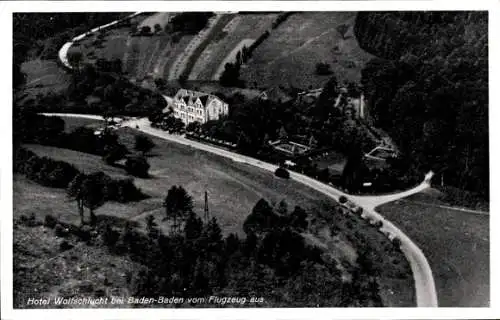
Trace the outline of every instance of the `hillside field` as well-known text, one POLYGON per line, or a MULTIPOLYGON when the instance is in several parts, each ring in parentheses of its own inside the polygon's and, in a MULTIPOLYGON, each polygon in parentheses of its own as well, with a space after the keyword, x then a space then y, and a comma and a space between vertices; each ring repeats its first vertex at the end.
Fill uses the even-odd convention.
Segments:
MULTIPOLYGON (((163 31, 156 35, 148 36, 131 36, 131 27, 122 27, 118 28, 113 28, 106 31, 101 44, 96 43, 99 33, 89 36, 70 48, 70 53, 77 51, 82 52, 84 56, 84 61, 94 63, 98 58, 111 59, 121 59, 124 72, 128 73, 129 79, 140 81, 148 77, 160 77, 167 78, 170 69, 176 57, 186 49, 186 47, 193 36, 188 35, 184 35, 177 41, 172 41, 172 35, 168 34, 163 31)), ((160 22, 160 25, 165 25, 170 16, 164 13, 157 13, 146 18, 141 16, 132 19, 132 23, 137 25, 156 23, 160 22)))
MULTIPOLYGON (((13 241, 15 252, 13 260, 17 270, 23 270, 14 273, 14 308, 72 308, 82 308, 78 304, 72 305, 57 306, 53 304, 48 306, 32 305, 26 305, 27 299, 35 297, 50 297, 52 301, 59 297, 73 297, 126 296, 130 295, 126 278, 145 267, 125 256, 110 254, 106 248, 88 245, 71 237, 62 238, 55 235, 54 230, 41 225, 29 227, 15 222, 14 226, 13 241), (68 248, 64 250, 60 247, 63 242, 69 244, 68 248)), ((132 307, 126 304, 108 304, 94 307, 119 308, 132 307)))
MULTIPOLYGON (((146 216, 145 211, 156 216, 158 221, 164 217, 164 209, 160 206, 169 188, 174 185, 182 185, 193 197, 196 212, 202 213, 204 205, 203 197, 206 189, 209 196, 209 205, 211 214, 219 219, 221 226, 225 233, 235 232, 242 235, 242 223, 260 197, 274 203, 286 199, 290 208, 297 204, 307 209, 324 202, 332 201, 325 196, 298 183, 277 178, 271 173, 247 165, 234 163, 228 159, 154 138, 152 138, 157 146, 152 152, 152 156, 148 159, 151 166, 150 170, 151 178, 147 179, 135 178, 135 184, 152 197, 137 203, 122 204, 116 203, 108 203, 96 212, 115 214, 119 216, 144 221, 146 216)), ((102 170, 113 177, 120 178, 128 177, 124 169, 106 165, 100 157, 71 150, 37 145, 26 145, 40 156, 47 156, 75 164, 80 169, 86 172, 90 172, 102 170)), ((133 151, 133 130, 128 128, 119 129, 121 141, 125 143, 129 149, 133 151)), ((14 203, 33 205, 25 199, 14 203)), ((38 207, 43 204, 42 200, 37 202, 38 207)), ((20 190, 16 194, 23 195, 24 191, 20 190)), ((74 206, 68 202, 68 208, 74 206)), ((33 195, 25 194, 24 196, 30 197, 33 195)), ((50 200, 47 205, 52 205, 50 200)))
POLYGON ((240 78, 246 81, 248 86, 256 83, 258 87, 291 86, 306 89, 310 86, 314 88, 322 87, 330 77, 315 75, 315 67, 318 62, 329 63, 333 72, 339 80, 359 81, 360 77, 360 71, 364 65, 372 56, 361 49, 352 33, 356 12, 300 12, 294 14, 272 31, 270 35, 253 53, 252 57, 240 73, 240 78), (350 27, 344 40, 336 30, 339 24, 346 24, 350 27))
POLYGON ((189 78, 189 80, 217 80, 220 75, 220 69, 223 69, 226 62, 234 62, 236 55, 233 51, 244 44, 248 47, 266 30, 271 27, 271 25, 278 15, 277 13, 270 13, 268 14, 244 14, 236 15, 230 20, 219 34, 210 42, 202 53, 194 66, 189 78))
MULTIPOLYGON (((314 227, 304 236, 312 243, 328 249, 328 255, 342 263, 337 265, 342 270, 348 271, 355 261, 356 253, 355 245, 349 239, 355 239, 360 231, 376 248, 376 263, 382 265, 383 272, 380 276, 381 295, 386 306, 414 306, 414 290, 411 277, 408 272, 408 264, 400 253, 394 252, 386 238, 374 228, 358 217, 339 214, 336 209, 337 204, 327 197, 296 182, 275 177, 272 173, 211 154, 151 137, 157 146, 149 156, 151 178, 145 179, 134 178, 135 183, 149 198, 141 201, 123 204, 110 201, 96 211, 99 220, 103 219, 111 221, 116 225, 124 225, 125 221, 135 221, 140 228, 145 228, 147 215, 153 215, 164 233, 168 233, 170 229, 169 221, 162 221, 164 216, 163 200, 172 185, 182 185, 193 196, 195 213, 202 214, 204 205, 204 191, 208 191, 210 215, 216 216, 224 234, 235 233, 243 235, 242 224, 258 200, 264 198, 275 205, 285 198, 290 211, 298 204, 311 212, 311 222, 314 227), (316 215, 324 217, 319 220, 316 215)), ((41 221, 48 213, 68 223, 80 224, 76 204, 68 199, 64 190, 40 186, 21 175, 16 174, 14 178, 14 217, 34 215, 41 221)), ((102 171, 115 178, 124 178, 128 177, 124 169, 118 166, 108 166, 97 156, 70 150, 40 145, 24 145, 40 156, 46 156, 74 164, 79 169, 87 173, 102 171)), ((128 146, 128 150, 133 150, 134 129, 123 128, 118 130, 121 142, 128 146)), ((79 121, 78 123, 92 126, 96 123, 79 121)), ((70 124, 72 119, 66 119, 70 124)))
POLYGON ((438 297, 439 307, 485 307, 490 305, 489 262, 489 215, 483 214, 477 214, 422 204, 422 195, 418 194, 402 200, 380 206, 377 211, 390 220, 404 232, 420 247, 427 258, 433 271, 438 297), (419 202, 413 202, 414 197, 419 202))
MULTIPOLYGON (((330 75, 316 75, 315 70, 316 64, 321 62, 330 64, 331 69, 340 81, 359 81, 361 69, 372 56, 360 49, 352 31, 355 16, 354 12, 301 12, 293 14, 275 29, 271 28, 279 13, 220 14, 220 21, 208 35, 199 49, 194 50, 194 41, 201 36, 184 35, 180 38, 164 32, 151 36, 130 36, 130 28, 119 28, 106 31, 102 45, 95 45, 97 34, 84 39, 69 51, 80 50, 90 62, 100 58, 112 59, 117 58, 122 59, 124 71, 128 73, 130 79, 140 82, 151 77, 173 80, 172 75, 180 75, 181 67, 188 66, 187 79, 191 81, 217 81, 227 62, 234 62, 237 51, 244 45, 248 46, 268 29, 272 34, 255 49, 250 60, 241 67, 240 78, 246 82, 248 87, 266 88, 280 86, 288 87, 292 86, 305 89, 311 86, 315 88, 321 87, 329 79, 330 75), (343 39, 336 29, 339 24, 345 24, 350 27, 343 39)), ((169 16, 163 13, 147 18, 153 21, 166 20, 169 16)), ((134 23, 142 23, 145 17, 138 17, 134 23)))
POLYGON ((57 62, 53 60, 34 59, 23 63, 21 69, 21 71, 25 74, 26 80, 23 91, 30 97, 34 99, 38 94, 45 95, 49 93, 60 93, 68 87, 71 77, 63 68, 59 66, 57 62))

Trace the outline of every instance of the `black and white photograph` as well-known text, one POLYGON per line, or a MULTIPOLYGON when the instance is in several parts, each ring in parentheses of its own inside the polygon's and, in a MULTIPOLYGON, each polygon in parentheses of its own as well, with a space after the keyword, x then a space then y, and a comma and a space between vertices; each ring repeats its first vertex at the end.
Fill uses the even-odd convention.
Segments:
POLYGON ((12 309, 239 308, 490 307, 490 218, 488 10, 316 11, 209 11, 90 11, 80 12, 12 12, 12 309))

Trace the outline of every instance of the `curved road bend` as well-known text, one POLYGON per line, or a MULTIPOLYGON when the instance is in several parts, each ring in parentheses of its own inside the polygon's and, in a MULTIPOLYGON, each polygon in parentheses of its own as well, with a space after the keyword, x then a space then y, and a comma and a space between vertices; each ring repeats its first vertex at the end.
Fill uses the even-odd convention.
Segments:
MULTIPOLYGON (((363 208, 366 215, 373 219, 383 221, 382 231, 391 235, 391 237, 398 237, 401 241, 401 249, 409 261, 414 277, 417 302, 417 307, 437 307, 438 305, 435 284, 431 269, 426 258, 418 246, 407 236, 394 225, 379 214, 374 208, 380 204, 393 201, 419 192, 429 187, 429 180, 433 173, 429 173, 421 184, 414 188, 403 192, 381 196, 352 196, 330 186, 304 175, 291 171, 290 178, 310 187, 338 201, 339 197, 343 195, 347 197, 354 203, 363 208)), ((188 139, 184 137, 170 134, 162 130, 151 127, 150 122, 145 118, 140 119, 134 119, 122 122, 122 126, 126 126, 143 132, 162 139, 185 145, 231 159, 236 162, 243 163, 258 167, 262 169, 274 172, 278 166, 268 163, 246 156, 188 139)), ((44 113, 42 114, 50 116, 72 117, 99 120, 103 120, 102 116, 82 114, 70 114, 44 113)))

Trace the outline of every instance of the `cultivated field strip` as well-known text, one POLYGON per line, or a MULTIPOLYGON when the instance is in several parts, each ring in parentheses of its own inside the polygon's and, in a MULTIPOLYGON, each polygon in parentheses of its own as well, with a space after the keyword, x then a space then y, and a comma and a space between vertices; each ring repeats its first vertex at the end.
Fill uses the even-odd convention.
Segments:
POLYGON ((225 14, 217 13, 209 19, 206 27, 201 31, 191 40, 186 48, 177 58, 172 66, 171 66, 168 78, 169 81, 178 79, 183 73, 191 57, 196 51, 198 47, 204 43, 210 36, 212 29, 215 28, 219 21, 223 16, 225 14))
POLYGON ((190 80, 218 80, 220 74, 224 69, 225 62, 234 62, 238 48, 244 44, 248 46, 264 32, 271 27, 272 23, 279 14, 240 15, 233 18, 226 26, 223 30, 222 34, 209 43, 197 61, 190 75, 190 80))

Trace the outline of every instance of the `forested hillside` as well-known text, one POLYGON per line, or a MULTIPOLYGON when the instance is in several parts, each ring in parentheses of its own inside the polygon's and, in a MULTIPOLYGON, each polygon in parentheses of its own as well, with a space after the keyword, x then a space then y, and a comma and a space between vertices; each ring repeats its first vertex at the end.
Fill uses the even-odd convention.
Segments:
POLYGON ((364 12, 358 14, 355 26, 355 34, 362 48, 378 57, 369 62, 362 72, 362 84, 369 102, 370 112, 376 125, 390 133, 405 155, 410 175, 432 168, 437 174, 438 180, 444 173, 444 184, 475 192, 487 198, 489 191, 488 127, 488 12, 364 12))

